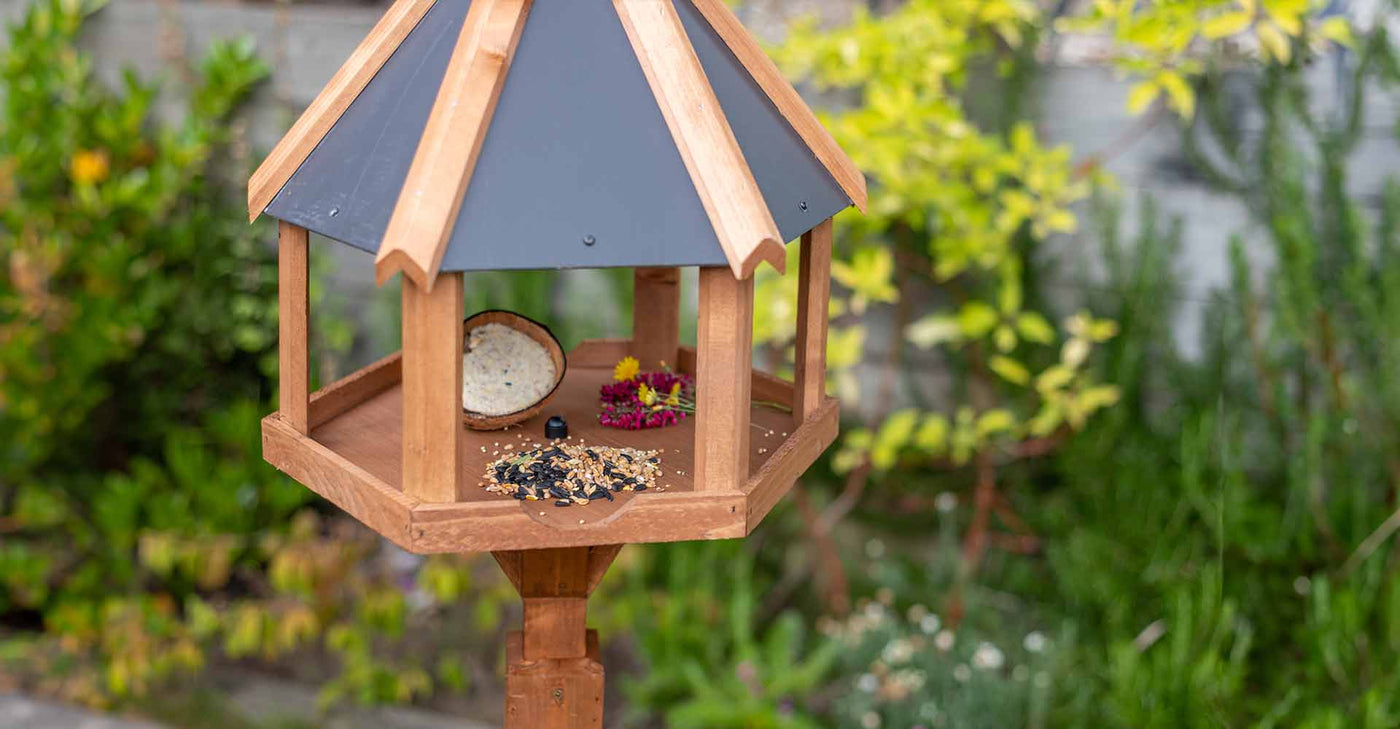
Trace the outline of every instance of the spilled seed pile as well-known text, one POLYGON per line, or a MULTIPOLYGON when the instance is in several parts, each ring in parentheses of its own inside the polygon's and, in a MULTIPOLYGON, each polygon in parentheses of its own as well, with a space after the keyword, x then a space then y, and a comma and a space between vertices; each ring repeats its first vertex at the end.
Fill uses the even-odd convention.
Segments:
POLYGON ((503 457, 488 465, 482 484, 488 491, 512 496, 518 500, 553 501, 555 506, 585 505, 599 499, 613 501, 615 492, 644 491, 657 487, 657 479, 662 473, 659 451, 572 444, 555 441, 549 444, 539 444, 503 457))
POLYGON ((504 415, 524 410, 548 395, 553 387, 557 374, 553 360, 545 348, 527 335, 501 324, 490 323, 473 328, 468 336, 463 359, 463 407, 468 411, 490 416, 504 415))

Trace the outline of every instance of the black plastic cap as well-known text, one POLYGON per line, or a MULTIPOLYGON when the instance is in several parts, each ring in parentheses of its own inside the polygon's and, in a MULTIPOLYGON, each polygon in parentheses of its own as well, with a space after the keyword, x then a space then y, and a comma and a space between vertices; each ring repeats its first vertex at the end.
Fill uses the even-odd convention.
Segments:
POLYGON ((557 415, 549 418, 546 423, 544 433, 546 439, 562 439, 569 436, 568 425, 565 419, 562 415, 557 415))

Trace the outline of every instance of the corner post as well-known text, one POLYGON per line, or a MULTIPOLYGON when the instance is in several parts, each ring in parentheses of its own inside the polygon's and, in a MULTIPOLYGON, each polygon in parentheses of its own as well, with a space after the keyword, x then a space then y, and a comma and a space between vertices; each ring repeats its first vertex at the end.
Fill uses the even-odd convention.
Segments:
POLYGON ((403 482, 405 494, 424 502, 441 503, 457 501, 463 481, 464 426, 462 412, 463 278, 461 273, 442 273, 428 292, 406 276, 402 277, 403 391, 403 482))
POLYGON ((676 370, 679 345, 680 275, 679 268, 635 268, 634 273, 634 304, 631 354, 638 359, 644 370, 658 369, 663 361, 676 370))
POLYGON ((602 729, 604 672, 600 659, 596 632, 586 629, 586 602, 619 551, 622 545, 498 552, 492 554, 524 600, 523 630, 508 633, 505 729, 602 729))
POLYGON ((303 435, 309 434, 309 239, 308 229, 285 222, 279 222, 278 264, 279 338, 278 348, 279 364, 279 413, 284 422, 303 435))
POLYGON ((818 410, 825 398, 826 356, 831 263, 833 240, 831 219, 827 219, 802 237, 800 245, 799 283, 794 383, 795 397, 793 412, 796 428, 818 410))
POLYGON ((728 267, 705 267, 700 269, 698 342, 696 390, 695 491, 741 491, 746 484, 748 476, 751 402, 752 330, 754 287, 752 278, 737 279, 728 267))

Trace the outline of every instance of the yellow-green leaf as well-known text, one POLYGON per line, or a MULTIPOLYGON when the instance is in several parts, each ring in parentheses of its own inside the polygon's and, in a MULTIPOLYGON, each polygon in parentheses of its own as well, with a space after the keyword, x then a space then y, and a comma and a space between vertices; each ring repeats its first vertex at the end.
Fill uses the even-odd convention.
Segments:
POLYGON ((1127 106, 1130 113, 1137 114, 1143 111, 1155 101, 1160 92, 1160 88, 1156 82, 1150 80, 1140 82, 1134 85, 1129 93, 1127 106))
POLYGON ((1245 30, 1251 25, 1253 18, 1250 13, 1243 11, 1235 11, 1216 16, 1205 21, 1202 27, 1202 34, 1207 38, 1213 40, 1223 38, 1237 34, 1245 30))
POLYGON ((938 414, 930 414, 925 419, 916 434, 914 440, 917 447, 935 456, 940 455, 946 451, 950 427, 946 418, 938 414))
POLYGON ((1281 64, 1287 64, 1291 58, 1291 49, 1289 40, 1277 26, 1270 23, 1262 23, 1257 26, 1256 32, 1261 45, 1268 55, 1281 64))
POLYGON ((985 336, 996 325, 998 318, 996 311, 990 306, 983 302, 973 301, 964 305, 958 314, 958 322, 964 335, 970 338, 979 338, 985 336))
POLYGON ((921 348, 927 349, 943 343, 957 341, 962 335, 962 329, 957 319, 948 315, 932 314, 921 318, 908 326, 905 331, 906 338, 915 345, 921 348))
POLYGON ((1194 110, 1195 98, 1194 91, 1179 74, 1174 71, 1168 70, 1159 74, 1157 78, 1160 85, 1166 92, 1171 106, 1184 118, 1192 117, 1194 110))
POLYGON ((1346 17, 1335 16, 1323 20, 1317 27, 1317 32, 1320 37, 1348 47, 1353 46, 1355 41, 1350 24, 1346 17))
POLYGON ((1023 312, 1017 317, 1016 327, 1022 338, 1040 344, 1048 344, 1054 341, 1055 333, 1053 328, 1044 317, 1035 312, 1023 312))
POLYGON ((1047 369, 1036 378, 1035 388, 1043 395, 1062 388, 1073 379, 1074 373, 1071 368, 1061 365, 1056 365, 1047 369))
POLYGON ((1030 380, 1030 374, 1027 368, 1019 362, 1009 357, 1002 355, 998 355, 991 358, 988 363, 989 368, 998 375, 1009 382, 1018 385, 1026 385, 1030 380))
POLYGON ((1010 411, 1003 409, 993 409, 985 412, 978 418, 976 429, 978 436, 982 438, 998 433, 1011 432, 1015 426, 1015 417, 1010 411))

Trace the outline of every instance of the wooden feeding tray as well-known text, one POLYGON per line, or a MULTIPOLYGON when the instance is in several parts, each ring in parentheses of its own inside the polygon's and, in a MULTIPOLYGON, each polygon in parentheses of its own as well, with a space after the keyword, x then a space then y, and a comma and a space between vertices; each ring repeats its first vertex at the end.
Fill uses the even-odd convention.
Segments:
MULTIPOLYGON (((694 475, 695 417, 666 428, 631 431, 603 427, 596 422, 599 388, 611 379, 612 365, 631 348, 629 340, 586 341, 570 355, 570 368, 549 409, 513 428, 493 432, 467 431, 463 462, 466 484, 456 503, 423 503, 405 494, 402 483, 402 412, 401 355, 391 355, 315 393, 310 401, 311 433, 305 437, 283 422, 278 412, 263 421, 264 452, 268 461, 405 549, 424 554, 732 538, 746 536, 837 435, 838 403, 830 398, 805 422, 796 428, 791 411, 793 384, 760 372, 753 372, 748 481, 742 491, 697 490, 694 475), (614 502, 596 501, 585 506, 557 507, 550 502, 519 501, 478 488, 479 475, 496 459, 500 444, 518 440, 526 432, 540 440, 545 418, 563 412, 571 423, 571 436, 591 444, 663 451, 664 491, 622 492, 614 502)), ((695 350, 683 348, 678 365, 681 371, 694 374, 695 350)))

